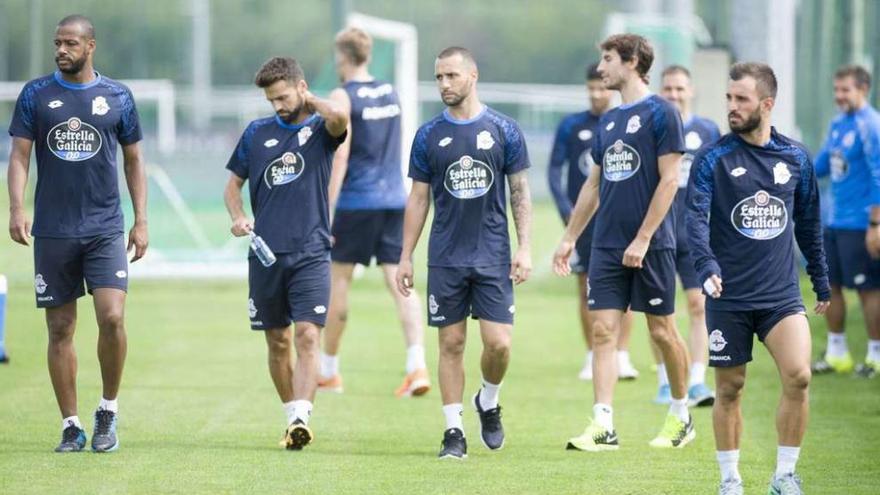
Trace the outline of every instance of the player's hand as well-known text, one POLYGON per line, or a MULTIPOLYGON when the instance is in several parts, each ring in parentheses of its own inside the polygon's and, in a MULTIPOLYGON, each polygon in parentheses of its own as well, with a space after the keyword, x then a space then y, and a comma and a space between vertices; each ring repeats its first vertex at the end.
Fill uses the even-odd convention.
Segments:
POLYGON ((817 315, 824 315, 827 311, 831 303, 830 301, 817 301, 816 305, 814 310, 817 315))
POLYGON ((530 250, 527 248, 520 247, 517 251, 512 261, 511 266, 510 277, 513 281, 514 285, 518 285, 528 280, 532 269, 532 264, 530 250))
POLYGON ((560 242, 553 256, 553 271, 560 276, 566 276, 570 274, 571 268, 569 264, 569 260, 573 251, 575 244, 575 242, 563 238, 560 242))
POLYGON ((411 261, 407 260, 401 260, 398 265, 397 272, 395 276, 398 290, 403 296, 408 297, 414 284, 413 273, 413 266, 411 261))
POLYGON ((711 297, 716 299, 719 298, 722 292, 722 279, 717 275, 712 274, 704 283, 703 286, 704 291, 711 297))
POLYGON ((14 242, 27 246, 29 245, 30 234, 31 230, 31 223, 24 211, 20 210, 15 210, 10 213, 9 230, 10 236, 14 242))
POLYGON ((233 221, 233 224, 231 228, 231 232, 234 236, 239 237, 247 236, 253 229, 253 221, 246 217, 242 217, 233 221))
POLYGON ((625 266, 632 268, 642 268, 644 258, 650 244, 650 240, 637 235, 624 252, 622 264, 625 266))
POLYGON ((866 248, 870 256, 874 259, 880 258, 880 227, 869 227, 867 231, 865 240, 866 248))
POLYGON ((126 252, 129 253, 134 249, 134 255, 129 262, 133 263, 140 259, 145 255, 148 245, 148 232, 146 223, 140 223, 136 222, 129 233, 129 238, 126 252))

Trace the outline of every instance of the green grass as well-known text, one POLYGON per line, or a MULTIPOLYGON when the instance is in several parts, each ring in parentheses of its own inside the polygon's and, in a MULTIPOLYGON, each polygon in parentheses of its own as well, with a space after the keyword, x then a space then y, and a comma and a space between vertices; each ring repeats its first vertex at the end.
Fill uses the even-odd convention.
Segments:
MULTIPOLYGON (((660 427, 665 410, 649 402, 655 391, 644 320, 638 316, 631 350, 642 377, 617 387, 615 420, 622 444, 620 452, 597 454, 564 451, 567 438, 580 432, 591 413, 591 385, 575 379, 584 355, 577 321, 574 282, 549 275, 549 256, 561 229, 552 208, 545 203, 536 208, 535 278, 517 291, 517 317, 511 366, 502 391, 507 444, 501 452, 489 452, 478 442, 475 414, 466 408, 465 427, 471 441, 470 458, 464 463, 435 460, 444 425, 437 388, 421 399, 397 400, 391 394, 401 378, 405 352, 391 302, 375 269, 357 283, 351 297, 350 326, 341 351, 346 394, 318 396, 312 424, 317 437, 313 445, 298 454, 277 448, 285 419, 266 370, 264 339, 247 328, 245 282, 217 283, 132 281, 127 314, 129 353, 121 396, 120 451, 109 455, 51 453, 59 438, 59 416, 45 366, 46 333, 42 313, 33 307, 31 255, 27 249, 13 246, 5 235, 0 240, 0 271, 10 275, 7 341, 13 364, 0 368, 0 493, 456 493, 703 494, 717 491, 718 476, 709 410, 695 410, 697 440, 682 451, 652 451, 647 444, 660 427)), ((842 375, 816 377, 811 392, 812 418, 798 467, 809 493, 877 494, 880 435, 880 380, 860 381, 842 375)), ((775 463, 774 415, 780 386, 771 358, 758 345, 745 392, 741 470, 749 493, 763 493, 775 463)), ((88 422, 100 395, 99 369, 95 352, 96 328, 89 298, 81 299, 78 331, 80 416, 88 422)), ((479 339, 473 323, 466 360, 469 396, 479 382, 479 339)), ((850 305, 850 344, 857 358, 863 357, 865 340, 857 304, 850 305)), ((428 366, 436 369, 436 330, 427 329, 428 366)), ((817 350, 824 344, 824 321, 812 318, 817 350)), ((423 288, 426 272, 423 264, 417 267, 417 283, 423 288)))

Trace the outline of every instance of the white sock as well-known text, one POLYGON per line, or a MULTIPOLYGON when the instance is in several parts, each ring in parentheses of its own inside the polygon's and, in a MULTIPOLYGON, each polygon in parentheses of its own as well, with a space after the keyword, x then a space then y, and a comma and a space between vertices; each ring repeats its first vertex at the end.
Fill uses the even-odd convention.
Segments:
POLYGON ((666 372, 666 368, 664 363, 657 364, 657 369, 658 385, 660 386, 669 385, 668 377, 666 372))
POLYGON ((442 408, 446 423, 446 429, 457 428, 463 432, 463 425, 462 421, 463 407, 461 403, 446 404, 442 408))
POLYGON ((836 333, 829 331, 827 337, 827 343, 826 356, 835 357, 843 357, 848 351, 845 332, 836 333))
POLYGON ((626 365, 630 365, 630 357, 629 352, 624 350, 619 350, 621 351, 617 351, 618 364, 619 368, 621 368, 626 365))
POLYGON ((498 407, 498 400, 501 384, 492 384, 483 379, 482 382, 482 388, 479 394, 480 407, 485 411, 498 407))
POLYGON ((67 417, 62 419, 62 430, 72 425, 82 429, 82 425, 77 415, 73 416, 67 417))
POLYGON ((716 451, 716 455, 721 471, 721 480, 724 481, 733 479, 738 480, 742 479, 738 469, 739 456, 740 452, 737 448, 737 450, 721 451, 716 451))
POLYGON ((108 400, 102 397, 99 403, 98 410, 105 410, 110 411, 114 413, 118 413, 118 399, 108 400))
POLYGON ((425 354, 425 349, 423 345, 412 345, 407 348, 406 370, 407 374, 411 373, 419 369, 426 369, 425 354))
POLYGON ((321 376, 325 378, 330 378, 338 374, 339 370, 339 359, 338 355, 327 355, 322 352, 320 356, 321 376))
POLYGON ((795 468, 799 455, 800 447, 788 447, 779 445, 777 453, 777 458, 776 477, 778 478, 795 472, 795 468))
POLYGON ((306 400, 294 400, 293 403, 294 416, 294 420, 301 420, 307 426, 312 412, 313 406, 313 402, 306 400))
POLYGON ((598 425, 609 431, 613 431, 613 408, 609 405, 600 403, 596 403, 593 407, 593 419, 598 425))
POLYGON ((679 399, 672 398, 670 403, 669 414, 674 415, 682 422, 686 423, 690 420, 690 416, 688 410, 687 404, 688 400, 686 395, 685 398, 679 399))
POLYGON ((880 361, 880 340, 869 340, 868 345, 867 360, 875 361, 880 361))
POLYGON ((693 362, 691 366, 689 374, 689 387, 692 386, 705 383, 706 365, 701 362, 693 362))
POLYGON ((591 350, 586 353, 585 362, 585 367, 591 367, 592 365, 593 355, 593 351, 591 350))
POLYGON ((295 407, 297 401, 293 400, 295 401, 290 401, 282 404, 282 406, 286 416, 288 425, 292 424, 296 418, 296 412, 295 407))

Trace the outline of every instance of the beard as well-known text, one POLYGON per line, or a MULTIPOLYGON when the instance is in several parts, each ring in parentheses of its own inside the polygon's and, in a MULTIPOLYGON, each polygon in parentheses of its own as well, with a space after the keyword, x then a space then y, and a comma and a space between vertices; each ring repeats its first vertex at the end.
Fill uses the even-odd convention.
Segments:
POLYGON ((300 104, 291 111, 289 112, 276 112, 279 117, 287 124, 291 124, 301 112, 303 108, 303 104, 300 104))
POLYGON ((756 111, 751 114, 741 123, 737 125, 733 124, 730 120, 730 114, 728 117, 728 121, 731 131, 740 134, 747 134, 759 128, 763 122, 759 111, 756 111))
POLYGON ((83 55, 80 59, 75 59, 69 58, 65 59, 68 60, 70 65, 66 68, 62 68, 59 64, 60 59, 58 58, 55 59, 56 65, 60 71, 66 74, 77 74, 81 72, 87 60, 87 56, 83 55))
POLYGON ((449 107, 454 107, 458 106, 462 103, 466 96, 459 94, 451 94, 447 96, 440 95, 444 104, 449 107))

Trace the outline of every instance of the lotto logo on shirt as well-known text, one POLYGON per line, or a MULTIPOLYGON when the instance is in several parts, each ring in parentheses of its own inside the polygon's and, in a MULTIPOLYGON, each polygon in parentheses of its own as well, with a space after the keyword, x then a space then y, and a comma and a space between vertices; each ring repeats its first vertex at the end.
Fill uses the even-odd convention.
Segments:
POLYGON ((772 196, 765 191, 760 190, 753 196, 746 198, 738 203, 734 208, 731 215, 731 220, 737 231, 749 238, 757 240, 767 240, 775 238, 783 232, 787 225, 788 214, 784 202, 780 199, 772 196))
POLYGON ((639 170, 641 161, 640 156, 636 150, 629 145, 618 139, 613 145, 606 149, 603 158, 603 174, 606 180, 614 182, 622 181, 630 178, 639 170))
POLYGON ((485 163, 465 155, 448 167, 445 174, 444 185, 448 192, 458 199, 471 199, 485 195, 491 187, 494 181, 494 174, 491 168, 485 163))
POLYGON ((290 183, 299 178, 303 171, 304 167, 304 159, 300 153, 286 152, 282 156, 271 162, 264 172, 265 183, 270 189, 274 187, 290 183))
POLYGON ((102 144, 101 134, 92 126, 76 117, 72 117, 66 121, 58 124, 51 129, 47 136, 47 144, 52 153, 59 158, 66 161, 84 161, 94 156, 100 151, 102 144))

